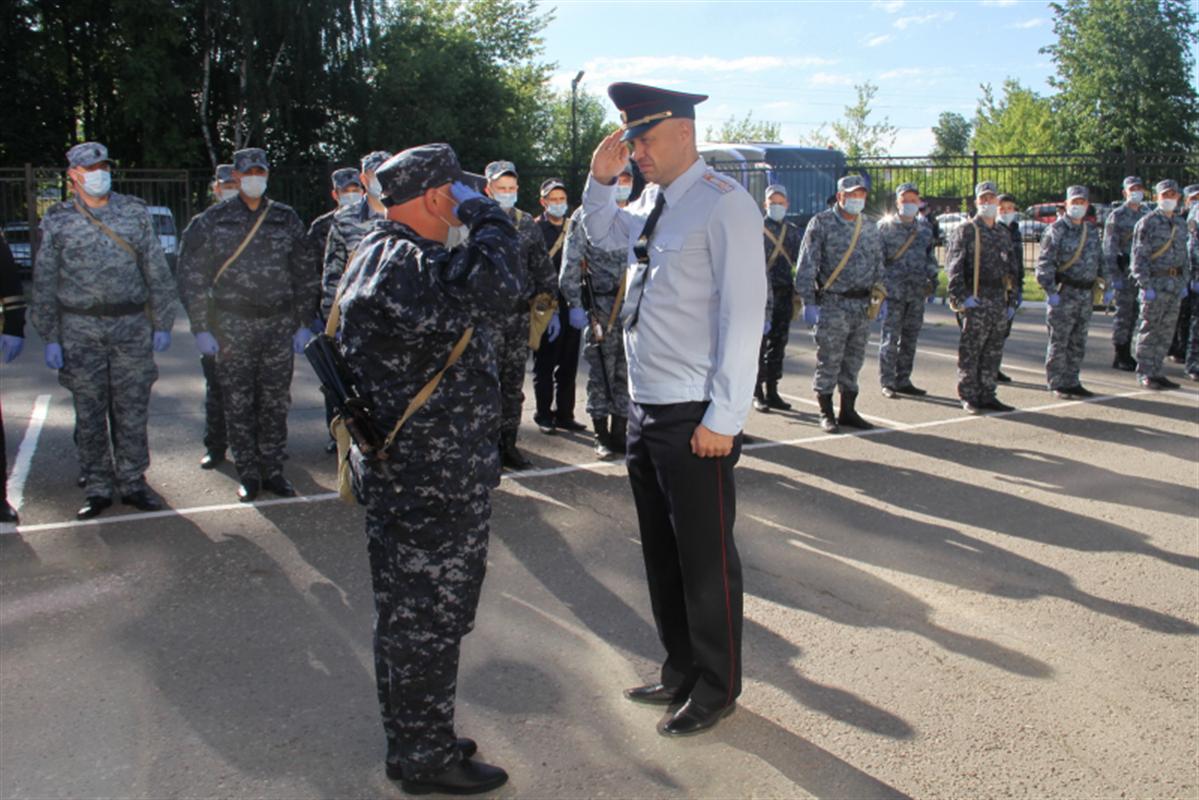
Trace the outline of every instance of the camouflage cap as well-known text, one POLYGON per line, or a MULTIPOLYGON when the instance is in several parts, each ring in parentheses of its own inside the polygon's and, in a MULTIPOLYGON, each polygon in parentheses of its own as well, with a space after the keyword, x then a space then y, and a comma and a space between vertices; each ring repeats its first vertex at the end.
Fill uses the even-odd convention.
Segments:
POLYGON ((914 183, 910 182, 906 182, 899 185, 896 189, 895 193, 897 197, 901 196, 908 192, 913 192, 919 195, 919 187, 914 183))
POLYGON ((342 191, 352 184, 357 185, 360 189, 362 188, 358 170, 351 168, 341 168, 334 171, 331 175, 331 180, 333 188, 337 191, 342 191))
POLYGON ((1199 184, 1193 184, 1186 186, 1183 190, 1183 197, 1189 198, 1195 195, 1199 195, 1199 184))
POLYGON ((378 150, 371 153, 365 156, 361 159, 360 165, 362 173, 367 173, 377 171, 382 164, 392 158, 393 154, 387 151, 378 150))
POLYGON ((1129 189, 1135 186, 1144 186, 1144 182, 1139 176, 1128 176, 1123 181, 1123 189, 1129 189))
POLYGON ((766 187, 764 194, 764 200, 769 201, 774 194, 781 194, 786 199, 788 199, 788 194, 785 186, 781 184, 775 183, 766 187))
POLYGON ((489 182, 505 174, 511 174, 515 177, 518 177, 518 173, 513 162, 504 160, 498 160, 489 163, 485 168, 484 175, 489 182))
POLYGON ((89 167, 102 162, 110 162, 107 146, 97 142, 84 142, 74 146, 67 151, 66 156, 70 167, 89 167))
POLYGON ((399 205, 419 196, 428 189, 463 179, 463 175, 457 156, 450 145, 442 143, 433 143, 407 149, 395 155, 378 167, 375 174, 381 185, 385 205, 399 205))
POLYGON ((976 198, 988 193, 998 195, 999 191, 997 185, 991 181, 984 181, 977 184, 975 188, 975 196, 976 198))
POLYGON ((839 179, 837 183, 837 190, 840 192, 851 192, 861 188, 869 191, 869 186, 864 176, 856 174, 850 174, 839 179))
POLYGON ((1067 201, 1077 198, 1080 198, 1089 200, 1089 192, 1086 186, 1078 185, 1072 185, 1067 188, 1066 193, 1066 197, 1067 201))
POLYGON ((539 192, 541 197, 545 197, 551 192, 556 189, 561 189, 565 191, 566 187, 562 180, 557 178, 549 178, 541 184, 539 192))
POLYGON ((214 180, 221 183, 234 181, 233 164, 219 164, 216 168, 214 175, 214 180))
POLYGON ((233 155, 233 170, 240 173, 246 173, 250 168, 258 167, 270 171, 269 163, 266 152, 261 148, 247 148, 236 151, 233 155))
POLYGON ((1180 192, 1179 187, 1177 182, 1172 179, 1163 179, 1156 184, 1154 188, 1155 194, 1159 195, 1168 191, 1180 192))

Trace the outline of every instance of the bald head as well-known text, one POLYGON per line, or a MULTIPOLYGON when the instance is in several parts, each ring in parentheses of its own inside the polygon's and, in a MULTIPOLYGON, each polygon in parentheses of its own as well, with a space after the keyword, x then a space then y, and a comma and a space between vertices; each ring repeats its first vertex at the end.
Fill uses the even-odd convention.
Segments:
POLYGON ((694 120, 685 118, 664 120, 631 140, 632 156, 639 169, 648 181, 667 186, 689 168, 698 158, 694 120))

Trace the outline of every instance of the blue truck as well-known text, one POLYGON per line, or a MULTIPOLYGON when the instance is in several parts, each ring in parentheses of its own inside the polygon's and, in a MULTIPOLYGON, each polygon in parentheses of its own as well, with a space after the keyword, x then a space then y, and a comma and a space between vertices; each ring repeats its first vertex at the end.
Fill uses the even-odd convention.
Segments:
POLYGON ((763 201, 765 188, 775 182, 786 187, 789 200, 788 219, 803 229, 810 218, 827 207, 828 198, 836 193, 836 181, 847 173, 846 155, 839 150, 770 143, 702 143, 698 148, 706 163, 714 169, 735 179, 746 188, 759 204, 763 201))

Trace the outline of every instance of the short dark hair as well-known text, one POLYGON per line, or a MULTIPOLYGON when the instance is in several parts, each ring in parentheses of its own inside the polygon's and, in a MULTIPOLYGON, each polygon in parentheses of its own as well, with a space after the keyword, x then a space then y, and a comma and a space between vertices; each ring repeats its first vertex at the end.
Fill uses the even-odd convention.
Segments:
POLYGON ((1009 202, 1018 205, 1016 198, 1013 195, 1006 193, 999 195, 997 199, 997 203, 1009 202))

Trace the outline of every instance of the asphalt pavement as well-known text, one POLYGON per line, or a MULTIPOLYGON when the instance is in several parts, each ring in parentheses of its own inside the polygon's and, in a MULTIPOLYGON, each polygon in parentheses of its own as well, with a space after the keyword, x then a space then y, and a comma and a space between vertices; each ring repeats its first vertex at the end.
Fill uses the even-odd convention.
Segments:
MULTIPOLYGON (((488 574, 476 628, 464 642, 457 721, 459 733, 479 740, 480 756, 512 774, 499 797, 736 798, 1194 798, 1199 795, 1199 397, 1194 383, 1172 393, 1142 390, 1130 374, 1111 370, 1110 317, 1095 316, 1082 380, 1101 395, 1088 402, 1055 400, 1044 388, 1044 311, 1021 312, 1003 366, 1016 379, 999 393, 1017 412, 967 417, 954 400, 956 327, 944 306, 930 306, 914 379, 931 392, 928 398, 887 400, 878 393, 876 347, 870 347, 858 408, 881 426, 863 434, 825 436, 816 424, 811 333, 795 323, 782 388, 795 410, 749 416, 749 443, 739 464, 736 535, 745 571, 744 691, 737 711, 710 733, 678 742, 656 734, 660 712, 624 701, 620 690, 655 675, 661 654, 649 609, 632 502, 622 464, 595 462, 588 434, 539 434, 527 407, 520 440, 536 469, 506 477, 496 494, 488 574)), ((151 482, 170 508, 148 515, 119 506, 79 524, 70 396, 41 363, 41 345, 32 334, 21 360, 0 369, 13 499, 19 502, 23 526, 0 535, 0 798, 342 798, 403 796, 383 773, 384 746, 372 675, 372 605, 361 511, 334 499, 334 459, 324 453, 323 407, 307 362, 297 360, 286 471, 303 496, 239 505, 233 470, 200 471, 203 384, 197 353, 181 321, 161 366, 150 412, 151 482)))

